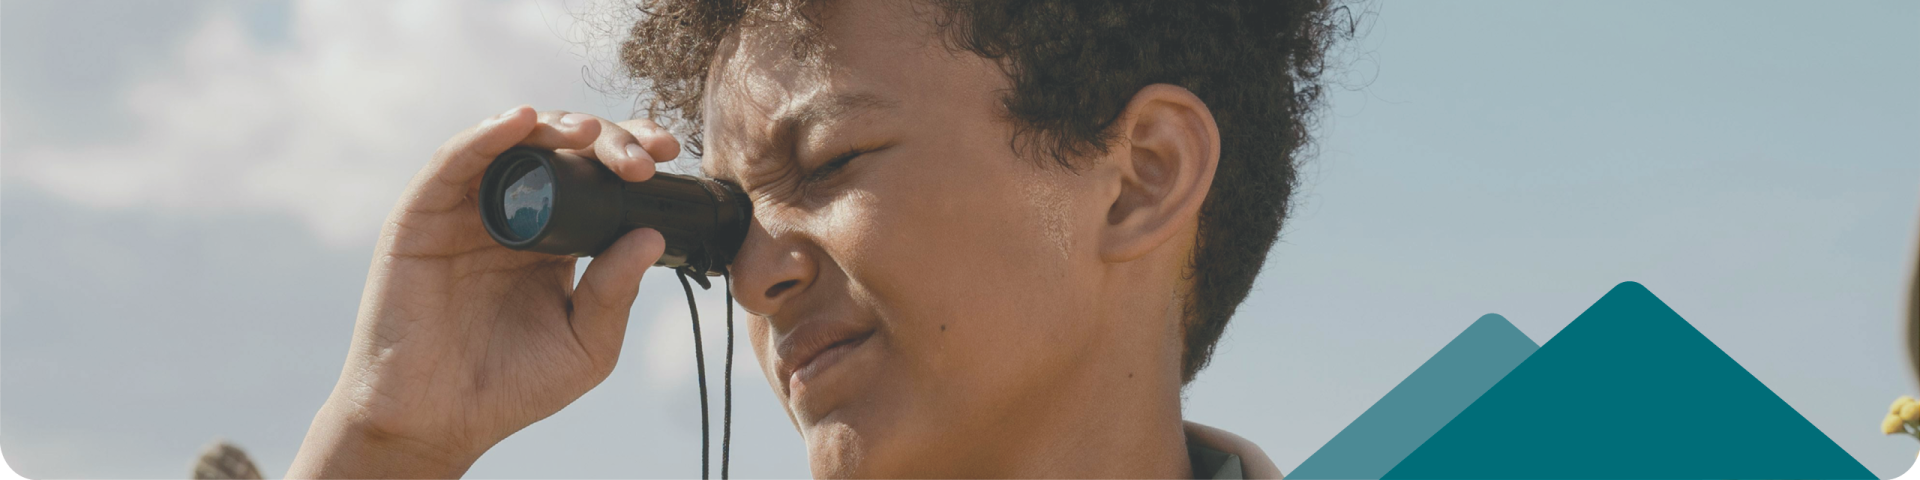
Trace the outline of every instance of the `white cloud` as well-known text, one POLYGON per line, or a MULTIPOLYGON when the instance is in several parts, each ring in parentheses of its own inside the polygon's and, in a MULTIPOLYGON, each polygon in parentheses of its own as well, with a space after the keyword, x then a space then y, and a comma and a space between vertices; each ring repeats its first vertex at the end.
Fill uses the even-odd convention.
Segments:
POLYGON ((331 246, 369 243, 403 186, 440 143, 463 128, 517 104, 591 111, 629 102, 602 96, 583 82, 583 67, 613 39, 574 15, 579 11, 609 13, 620 10, 571 3, 473 2, 446 0, 356 1, 298 0, 293 7, 286 43, 267 48, 249 37, 237 11, 215 12, 177 49, 158 74, 134 82, 125 106, 137 126, 130 132, 102 132, 103 142, 87 146, 33 148, 9 163, 9 173, 74 201, 101 208, 139 207, 198 214, 263 211, 296 214, 331 246), (590 53, 585 42, 598 42, 590 53))

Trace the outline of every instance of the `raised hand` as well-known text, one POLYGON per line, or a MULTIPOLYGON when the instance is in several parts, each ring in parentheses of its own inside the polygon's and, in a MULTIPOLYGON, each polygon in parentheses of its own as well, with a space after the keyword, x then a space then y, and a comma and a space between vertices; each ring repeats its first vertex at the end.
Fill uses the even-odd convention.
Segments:
POLYGON ((627 181, 644 181, 654 174, 655 163, 675 159, 680 147, 670 134, 645 120, 617 124, 590 115, 534 111, 524 105, 480 123, 447 141, 413 180, 385 222, 367 279, 347 360, 335 389, 314 420, 288 477, 458 477, 486 450, 509 435, 560 410, 608 377, 619 356, 628 318, 642 275, 662 254, 665 240, 652 229, 632 230, 591 261, 577 286, 573 282, 576 258, 510 250, 496 244, 483 229, 476 200, 480 177, 495 156, 518 144, 566 151, 601 161, 627 181))

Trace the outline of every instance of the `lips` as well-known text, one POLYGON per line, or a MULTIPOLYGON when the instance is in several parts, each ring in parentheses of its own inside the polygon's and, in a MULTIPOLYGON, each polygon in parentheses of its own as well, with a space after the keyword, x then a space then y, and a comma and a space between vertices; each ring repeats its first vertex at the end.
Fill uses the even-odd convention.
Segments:
POLYGON ((861 345, 874 334, 875 329, 850 322, 815 321, 805 322, 778 341, 776 365, 778 375, 790 397, 794 381, 804 381, 818 374, 836 363, 849 352, 861 345))

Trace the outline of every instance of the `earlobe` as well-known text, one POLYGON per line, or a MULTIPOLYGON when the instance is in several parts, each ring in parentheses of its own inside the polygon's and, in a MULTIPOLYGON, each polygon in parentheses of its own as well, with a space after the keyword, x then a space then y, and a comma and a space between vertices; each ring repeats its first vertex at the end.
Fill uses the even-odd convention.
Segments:
POLYGON ((1120 263, 1138 259, 1176 238, 1176 234, 1192 231, 1199 209, 1208 195, 1220 155, 1218 125, 1204 102, 1183 87, 1166 84, 1154 84, 1141 89, 1132 99, 1114 127, 1121 136, 1106 162, 1117 172, 1118 193, 1110 206, 1101 238, 1100 255, 1107 263, 1120 263))

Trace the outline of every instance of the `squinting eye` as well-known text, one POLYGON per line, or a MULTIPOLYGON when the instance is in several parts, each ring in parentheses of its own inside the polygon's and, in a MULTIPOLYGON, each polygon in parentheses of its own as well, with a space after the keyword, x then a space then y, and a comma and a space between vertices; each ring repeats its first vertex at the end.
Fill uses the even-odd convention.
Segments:
POLYGON ((821 181, 826 179, 859 156, 881 150, 892 146, 888 145, 879 147, 856 149, 834 156, 819 167, 814 169, 805 176, 805 183, 811 183, 821 181))
POLYGON ((857 157, 865 152, 856 150, 841 154, 831 159, 827 162, 809 173, 807 177, 808 182, 823 180, 844 166, 856 157, 857 157))

